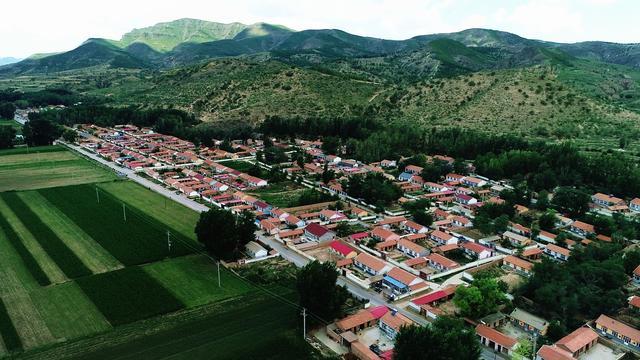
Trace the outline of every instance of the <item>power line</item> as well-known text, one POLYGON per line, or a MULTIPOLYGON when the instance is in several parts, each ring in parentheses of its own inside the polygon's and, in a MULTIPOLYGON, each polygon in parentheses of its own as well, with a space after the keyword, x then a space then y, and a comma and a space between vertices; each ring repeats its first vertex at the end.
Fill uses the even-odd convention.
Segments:
MULTIPOLYGON (((297 310, 305 309, 298 304, 242 276, 226 266, 223 266, 231 275, 240 280, 267 294, 293 308, 297 310)), ((189 240, 179 237, 167 230, 168 235, 168 239, 172 239, 176 242, 195 253, 205 256, 219 266, 220 262, 201 248, 196 247, 195 243, 189 240)), ((159 222, 134 207, 129 207, 129 216, 133 215, 137 219, 150 225, 160 231, 163 231, 159 227, 159 222)), ((114 195, 109 193, 102 189, 100 191, 104 192, 111 201, 123 203, 122 204, 124 212, 125 207, 125 202, 118 198, 114 195)), ((306 316, 310 316, 327 326, 329 323, 321 317, 306 310, 306 316)), ((220 271, 218 272, 219 282, 219 286, 221 287, 220 271)))

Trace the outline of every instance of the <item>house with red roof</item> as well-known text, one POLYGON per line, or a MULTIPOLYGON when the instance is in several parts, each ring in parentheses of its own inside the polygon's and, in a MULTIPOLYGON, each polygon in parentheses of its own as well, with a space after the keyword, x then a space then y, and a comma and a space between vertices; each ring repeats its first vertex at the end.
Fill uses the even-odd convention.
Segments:
POLYGON ((278 225, 268 219, 264 219, 260 221, 259 225, 261 230, 270 235, 274 235, 278 233, 279 229, 278 225))
POLYGON ((475 329, 476 333, 480 340, 481 344, 492 349, 496 352, 507 355, 507 356, 511 356, 517 344, 517 340, 500 332, 497 330, 487 326, 483 324, 478 324, 475 329))
POLYGON ((565 261, 569 258, 570 254, 570 250, 566 249, 554 244, 547 244, 545 248, 544 249, 544 253, 554 259, 565 261))
POLYGON ((487 181, 474 177, 468 176, 461 179, 461 183, 472 188, 485 186, 487 183, 487 181))
POLYGON ((446 271, 454 269, 460 266, 457 262, 451 260, 444 256, 437 253, 430 253, 426 258, 430 266, 440 271, 446 271))
POLYGON ((305 237, 311 241, 315 241, 322 242, 331 240, 335 238, 335 233, 323 226, 315 223, 311 223, 305 227, 304 232, 305 237))
POLYGON ((397 241, 396 248, 408 256, 415 258, 427 255, 429 251, 424 247, 411 241, 402 238, 397 241))
POLYGON ((343 213, 336 211, 327 209, 323 209, 325 210, 320 211, 320 218, 322 221, 334 223, 335 222, 343 221, 348 219, 343 213))
POLYGON ((629 202, 629 209, 632 211, 636 212, 640 212, 640 198, 635 198, 629 202))
POLYGON ((595 321, 596 329, 600 335, 630 347, 637 351, 640 350, 640 330, 632 327, 622 322, 605 315, 600 315, 600 317, 595 321))
POLYGON ((423 168, 419 166, 413 165, 407 165, 404 171, 411 174, 415 175, 419 175, 423 170, 423 168))
POLYGON ((335 240, 330 243, 329 247, 331 251, 337 254, 338 254, 344 258, 353 258, 357 256, 357 251, 352 248, 348 245, 338 240, 335 240))
POLYGON ((389 230, 381 227, 375 227, 371 232, 371 237, 377 240, 382 241, 396 240, 400 239, 400 236, 389 230))
POLYGON ((595 227, 591 224, 586 223, 581 221, 575 221, 568 226, 568 230, 580 236, 586 237, 587 236, 594 234, 595 236, 595 227))
POLYGON ((380 259, 368 254, 363 252, 356 256, 353 260, 353 264, 358 268, 373 276, 382 274, 388 271, 392 267, 380 259))
POLYGON ((448 182, 461 182, 464 178, 465 176, 453 173, 448 173, 450 174, 445 175, 445 180, 448 182))
POLYGON ((385 313, 379 320, 378 325, 380 329, 389 339, 393 340, 396 336, 402 327, 411 325, 414 323, 410 319, 403 315, 399 313, 394 309, 385 313))
POLYGON ((408 305, 414 310, 419 312, 424 315, 426 310, 423 306, 436 306, 439 304, 450 300, 454 297, 457 286, 455 285, 449 285, 449 286, 415 298, 410 301, 408 305))
POLYGON ((503 265, 511 269, 512 270, 527 276, 531 276, 533 269, 533 264, 527 261, 511 255, 507 255, 503 260, 503 265))
POLYGON ((493 251, 489 248, 477 243, 473 242, 464 242, 461 247, 466 254, 476 258, 479 260, 485 259, 490 257, 493 255, 493 251))
POLYGON ((455 196, 455 201, 463 205, 473 205, 478 203, 477 199, 469 195, 456 193, 454 196, 455 196))
POLYGON ((566 351, 576 358, 590 350, 598 341, 598 335, 595 331, 588 327, 581 327, 557 341, 554 346, 566 351))
POLYGON ((633 274, 633 279, 636 283, 640 284, 640 265, 639 265, 634 269, 633 274))
POLYGON ((434 241, 441 245, 457 244, 458 243, 458 239, 454 236, 452 235, 439 230, 435 230, 429 234, 429 238, 434 241))
POLYGON ((429 229, 425 226, 417 223, 409 220, 405 222, 403 226, 405 230, 413 234, 420 234, 427 233, 429 229))
POLYGON ((524 249, 521 254, 521 257, 528 260, 536 260, 540 259, 543 252, 540 248, 536 247, 532 247, 530 248, 524 249))
POLYGON ((423 287, 426 287, 427 285, 423 280, 412 274, 406 271, 396 267, 394 267, 384 275, 383 280, 383 286, 390 289, 395 293, 403 294, 423 287))
POLYGON ((367 232, 358 232, 360 233, 355 233, 348 236, 348 239, 355 242, 356 243, 358 243, 362 241, 370 238, 370 234, 367 232))

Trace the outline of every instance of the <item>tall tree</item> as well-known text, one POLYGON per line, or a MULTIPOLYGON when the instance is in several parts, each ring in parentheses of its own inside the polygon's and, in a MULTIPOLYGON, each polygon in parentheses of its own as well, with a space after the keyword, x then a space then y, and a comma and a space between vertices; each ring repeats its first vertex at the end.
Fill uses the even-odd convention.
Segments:
POLYGON ((334 265, 329 262, 322 263, 314 261, 309 263, 299 270, 297 278, 297 288, 301 306, 305 308, 312 313, 327 321, 329 321, 341 316, 342 311, 342 307, 348 296, 345 289, 336 285, 338 273, 334 265))
POLYGON ((429 326, 421 327, 415 325, 402 327, 396 338, 394 353, 394 360, 476 360, 480 358, 481 351, 479 341, 474 330, 465 327, 464 322, 460 319, 445 316, 441 316, 429 326))
POLYGON ((460 310, 462 315, 468 317, 476 319, 494 312, 503 304, 507 301, 506 295, 496 279, 486 278, 476 278, 470 286, 466 287, 462 286, 457 288, 453 301, 460 310))
POLYGON ((12 126, 6 125, 0 125, 0 149, 12 148, 11 147, 13 146, 13 141, 15 137, 16 133, 16 131, 12 126))
POLYGON ((577 189, 566 187, 561 187, 556 191, 552 201, 552 204, 556 206, 560 211, 568 213, 571 217, 578 217, 586 213, 589 209, 590 196, 585 192, 577 189))
POLYGON ((60 126, 57 125, 46 119, 31 119, 23 126, 23 134, 24 134, 26 143, 31 146, 38 146, 51 145, 55 139, 59 137, 62 131, 60 126))
POLYGON ((198 241, 204 244, 209 253, 218 258, 225 260, 235 260, 240 256, 246 244, 255 239, 255 227, 252 214, 245 212, 238 216, 233 215, 230 211, 214 208, 201 214, 195 229, 198 241))

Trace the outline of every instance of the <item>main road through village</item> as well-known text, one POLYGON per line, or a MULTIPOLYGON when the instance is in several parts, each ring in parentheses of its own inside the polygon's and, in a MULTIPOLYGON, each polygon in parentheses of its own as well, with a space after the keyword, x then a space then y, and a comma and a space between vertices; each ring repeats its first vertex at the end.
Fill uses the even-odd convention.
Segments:
MULTIPOLYGON (((61 142, 66 146, 82 155, 91 159, 124 175, 128 178, 147 188, 183 205, 198 212, 208 211, 209 207, 174 192, 137 174, 132 170, 121 167, 115 163, 106 160, 94 153, 88 151, 78 146, 72 144, 61 142)), ((338 285, 343 286, 353 295, 358 298, 368 300, 371 306, 384 305, 396 309, 396 305, 389 303, 379 294, 365 289, 353 283, 345 277, 341 276, 337 280, 338 285)), ((290 249, 281 243, 270 237, 266 237, 256 231, 257 237, 263 242, 267 244, 277 251, 285 259, 299 267, 306 265, 310 260, 302 255, 290 249)), ((397 311, 406 316, 416 323, 423 325, 430 323, 424 318, 403 308, 397 308, 397 311)), ((501 354, 496 354, 491 350, 482 346, 482 359, 491 359, 502 358, 501 354)))

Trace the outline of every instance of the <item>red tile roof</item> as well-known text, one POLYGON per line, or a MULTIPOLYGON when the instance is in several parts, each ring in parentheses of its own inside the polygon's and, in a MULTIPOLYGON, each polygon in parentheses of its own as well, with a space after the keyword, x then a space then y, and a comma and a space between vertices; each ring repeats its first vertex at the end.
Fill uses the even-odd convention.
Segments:
POLYGON ((448 297, 452 295, 455 291, 456 287, 452 286, 444 289, 435 291, 417 298, 413 299, 411 302, 417 305, 431 304, 432 303, 448 297))
POLYGON ((510 263, 514 265, 523 269, 531 271, 533 268, 533 264, 525 260, 516 257, 511 255, 507 255, 503 260, 504 263, 510 263))
POLYGON ((355 251, 354 249, 338 240, 335 240, 331 242, 330 247, 337 252, 346 257, 350 254, 355 251))
POLYGON ((537 354, 540 359, 545 360, 573 360, 575 359, 572 354, 566 351, 554 346, 545 345, 540 348, 537 354))
POLYGON ((307 225, 305 229, 306 231, 315 236, 320 237, 326 234, 326 233, 330 231, 325 227, 321 225, 314 223, 310 223, 312 224, 307 225))
POLYGON ((590 328, 586 327, 581 327, 556 342, 555 346, 556 345, 572 353, 575 353, 589 344, 594 341, 598 339, 598 335, 595 331, 590 328))
POLYGON ((426 257, 431 261, 437 263, 448 269, 459 267, 458 263, 439 254, 435 253, 431 253, 426 257))
POLYGON ((604 315, 600 315, 600 317, 596 320, 596 324, 597 324, 618 333, 619 334, 627 337, 636 343, 640 342, 640 330, 634 328, 628 325, 604 315))
POLYGON ((511 349, 517 344, 517 340, 483 324, 478 324, 476 327, 476 333, 480 336, 490 340, 506 348, 511 349))

